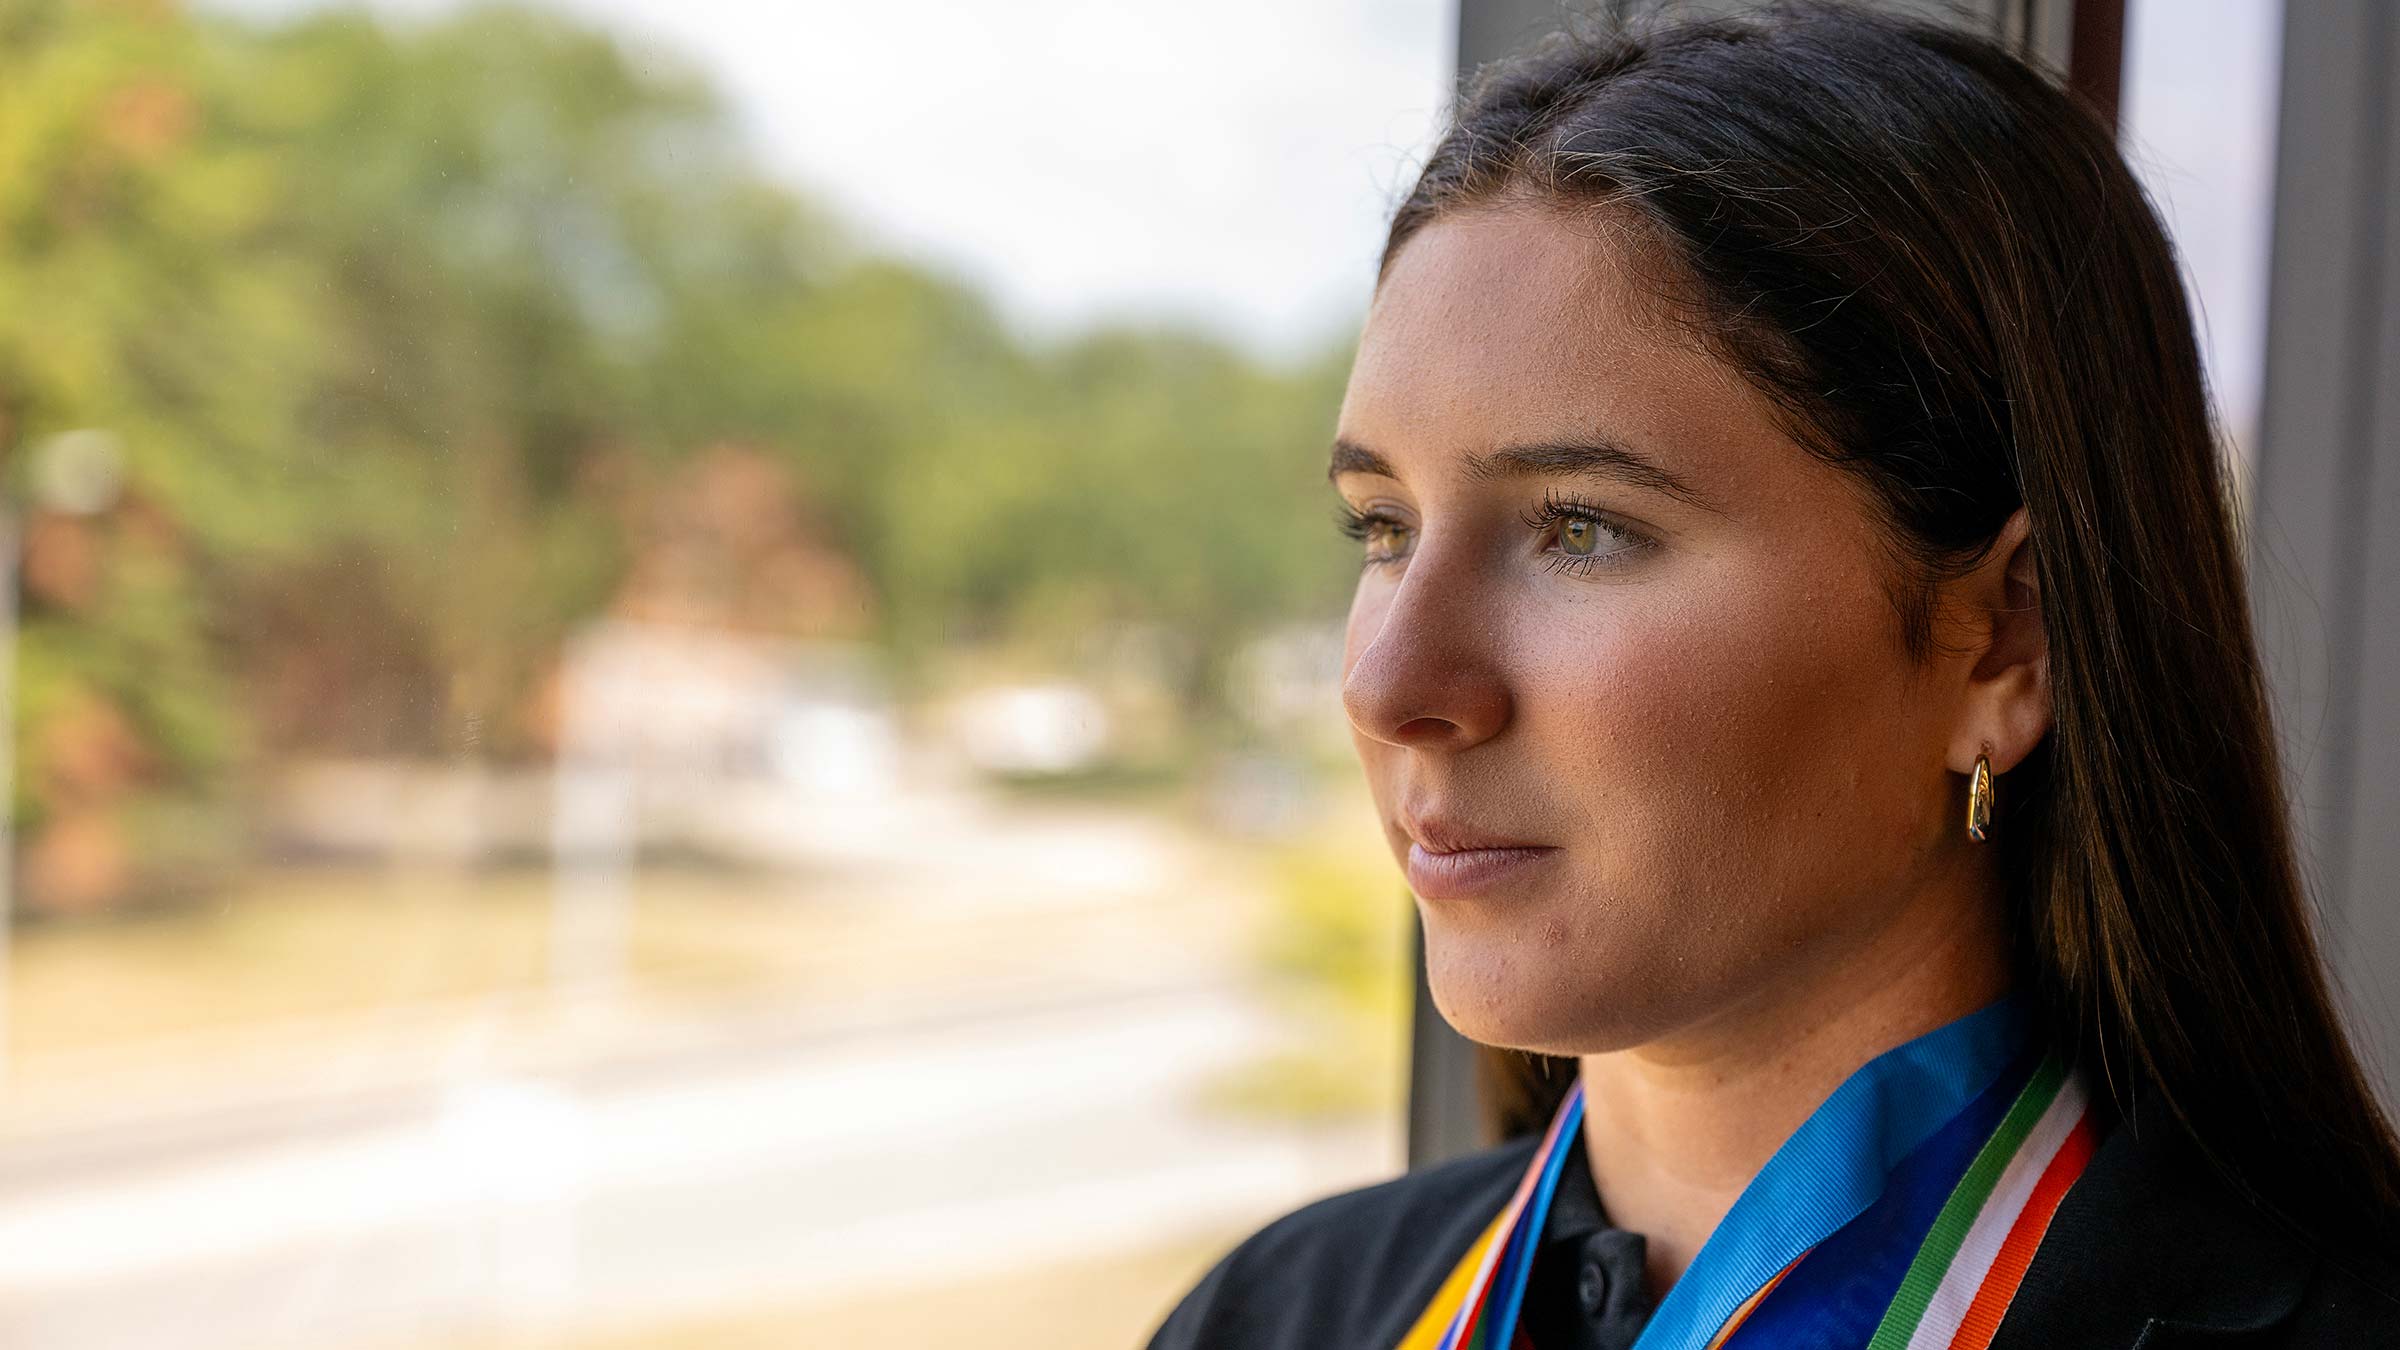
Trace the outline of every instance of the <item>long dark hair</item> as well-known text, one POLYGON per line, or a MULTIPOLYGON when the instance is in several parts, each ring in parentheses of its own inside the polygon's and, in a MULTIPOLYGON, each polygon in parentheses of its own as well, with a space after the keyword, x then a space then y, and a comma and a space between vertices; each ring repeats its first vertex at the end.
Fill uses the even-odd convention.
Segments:
MULTIPOLYGON (((1898 627, 1917 660, 1932 651, 1935 588, 1977 562, 2017 507, 2029 509, 2049 650, 2053 730, 2000 784, 1995 861, 2006 883, 2018 974, 2060 1050, 2088 1070, 2125 1125, 2186 1150, 2247 1199, 2307 1237, 2388 1231, 2400 1209, 2400 1147, 2335 1013, 2297 867, 2246 594, 2235 507, 2173 249, 2103 119, 2001 47, 1952 28, 1814 2, 1741 18, 1673 25, 1604 23, 1478 73, 1390 228, 1382 272, 1426 223, 1462 207, 1518 197, 1616 222, 1655 258, 1660 298, 1773 401, 1796 441, 1871 486, 1885 529, 1898 627)), ((1503 1053, 1483 1066, 1502 1133, 1541 1123, 1572 1079, 1573 1064, 1503 1053)))

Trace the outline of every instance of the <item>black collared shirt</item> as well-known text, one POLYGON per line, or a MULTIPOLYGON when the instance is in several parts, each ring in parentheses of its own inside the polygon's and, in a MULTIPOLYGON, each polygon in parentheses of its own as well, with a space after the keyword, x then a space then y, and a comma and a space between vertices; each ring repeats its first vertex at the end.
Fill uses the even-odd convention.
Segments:
MULTIPOLYGON (((2270 1224, 2162 1129, 2143 1130, 2113 1127, 2080 1180, 2067 1191, 1989 1350, 2340 1350, 2400 1345, 2400 1214, 2389 1238, 2332 1250, 2270 1224)), ((1238 1245, 1190 1291, 1153 1336, 1150 1350, 1392 1350, 1517 1184, 1540 1141, 1530 1135, 1392 1181, 1325 1199, 1278 1219, 1238 1245)), ((1649 1317, 1643 1236, 1608 1226, 1580 1147, 1568 1157, 1527 1288, 1522 1317, 1537 1350, 1625 1350, 1649 1317)))
MULTIPOLYGON (((1525 1137, 1387 1182, 1320 1201, 1277 1220, 1234 1248, 1179 1304, 1152 1338, 1149 1350, 1335 1350, 1344 1346, 1390 1350, 1414 1323, 1477 1236, 1505 1206, 1539 1146, 1538 1136, 1525 1137)), ((1521 1324, 1538 1350, 1630 1350, 1655 1303, 1647 1290, 1645 1237, 1608 1224, 1582 1147, 1572 1147, 1564 1163, 1524 1295, 1521 1324)))

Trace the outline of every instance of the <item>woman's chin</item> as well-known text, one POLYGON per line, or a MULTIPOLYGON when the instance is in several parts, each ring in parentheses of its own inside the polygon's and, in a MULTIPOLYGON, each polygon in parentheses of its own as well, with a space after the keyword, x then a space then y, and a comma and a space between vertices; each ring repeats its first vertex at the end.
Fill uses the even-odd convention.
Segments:
POLYGON ((1591 1041, 1591 1024, 1597 1011, 1588 999, 1561 998, 1554 980, 1527 980, 1515 986, 1476 975, 1449 981, 1437 972, 1430 981, 1435 1009, 1464 1039, 1506 1050, 1523 1050, 1534 1055, 1580 1055, 1591 1041))
POLYGON ((1626 1043, 1624 1027, 1639 1017, 1629 1017, 1621 986, 1594 979, 1590 968, 1531 966, 1520 960, 1485 961, 1433 955, 1429 962, 1429 981, 1436 1010, 1461 1036, 1484 1045, 1532 1053, 1567 1056, 1604 1051, 1626 1043))

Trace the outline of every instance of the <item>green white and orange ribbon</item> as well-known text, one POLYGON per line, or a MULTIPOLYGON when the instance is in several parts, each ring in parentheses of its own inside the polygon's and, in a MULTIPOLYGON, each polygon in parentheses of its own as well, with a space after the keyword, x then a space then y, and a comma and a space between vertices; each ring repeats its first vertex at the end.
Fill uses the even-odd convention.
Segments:
MULTIPOLYGON (((2078 1076, 2032 1044, 2020 1006, 2012 998, 1872 1061, 1826 1101, 1759 1174, 1646 1325, 1635 1350, 1985 1350, 2063 1199, 2097 1148, 2104 1125, 2078 1076)), ((1566 1149, 1578 1146, 1583 1100, 1579 1084, 1559 1110, 1515 1193, 1454 1269, 1397 1350, 1527 1350, 1517 1313, 1566 1149)))

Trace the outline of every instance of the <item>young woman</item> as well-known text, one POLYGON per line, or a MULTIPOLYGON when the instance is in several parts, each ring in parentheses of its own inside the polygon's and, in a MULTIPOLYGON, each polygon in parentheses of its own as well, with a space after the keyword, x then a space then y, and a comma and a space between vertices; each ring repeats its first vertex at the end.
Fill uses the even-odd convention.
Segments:
POLYGON ((2400 1150, 2335 1016, 2293 861, 2227 481, 2172 248, 2106 127, 2002 49, 1950 30, 1814 6, 1760 19, 1563 42, 1481 80, 1394 219, 1329 465, 1364 560, 1348 627, 1343 699, 1388 837, 1418 899, 1435 1003, 1466 1036, 1528 1054, 1526 1133, 1500 1147, 1297 1211, 1240 1244, 1169 1315, 1153 1347, 1604 1349, 2400 1345, 2400 1150))

